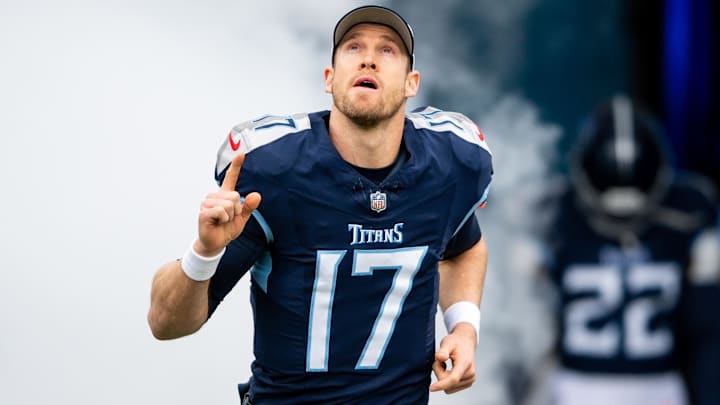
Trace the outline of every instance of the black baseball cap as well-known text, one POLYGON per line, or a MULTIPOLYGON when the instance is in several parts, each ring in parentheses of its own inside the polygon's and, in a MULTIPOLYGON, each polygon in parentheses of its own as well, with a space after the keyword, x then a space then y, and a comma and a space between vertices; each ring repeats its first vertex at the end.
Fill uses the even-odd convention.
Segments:
POLYGON ((338 45, 347 32, 356 25, 363 23, 381 24, 390 27, 399 35, 405 46, 411 61, 411 66, 414 66, 414 38, 412 30, 408 23, 396 12, 386 7, 371 5, 358 7, 350 11, 341 18, 337 23, 334 30, 333 39, 333 58, 338 45))

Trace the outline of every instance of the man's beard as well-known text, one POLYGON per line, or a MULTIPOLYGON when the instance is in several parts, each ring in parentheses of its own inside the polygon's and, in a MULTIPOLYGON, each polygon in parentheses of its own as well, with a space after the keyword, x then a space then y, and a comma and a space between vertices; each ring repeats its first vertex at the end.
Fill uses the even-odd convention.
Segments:
POLYGON ((399 89, 388 99, 382 100, 378 103, 369 105, 361 106, 354 103, 347 97, 347 93, 341 94, 333 91, 333 97, 334 103, 338 110, 342 113, 356 125, 363 128, 372 128, 394 116, 404 104, 405 99, 403 90, 399 89))

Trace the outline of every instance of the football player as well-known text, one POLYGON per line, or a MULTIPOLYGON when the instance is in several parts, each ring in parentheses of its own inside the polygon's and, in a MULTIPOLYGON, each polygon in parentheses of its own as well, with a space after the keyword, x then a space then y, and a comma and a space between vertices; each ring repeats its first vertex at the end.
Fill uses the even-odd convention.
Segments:
POLYGON ((265 116, 235 126, 219 150, 215 176, 221 188, 202 201, 197 237, 181 260, 165 264, 154 277, 148 318, 153 334, 161 340, 185 336, 199 329, 242 276, 250 271, 252 305, 254 316, 254 359, 250 383, 240 387, 246 404, 354 404, 427 403, 430 391, 456 392, 474 383, 474 360, 487 252, 474 212, 486 202, 492 171, 491 156, 480 129, 464 115, 429 107, 406 113, 404 103, 418 91, 419 74, 414 68, 414 37, 408 24, 396 12, 376 5, 355 9, 340 19, 334 30, 332 65, 324 70, 325 90, 333 96, 331 110, 284 116, 265 116), (436 349, 434 319, 439 302, 449 333, 436 349), (431 384, 432 371, 438 380, 431 384))
POLYGON ((570 154, 569 185, 556 201, 556 215, 547 235, 551 276, 557 289, 558 329, 557 349, 559 369, 552 380, 551 397, 554 404, 669 404, 720 404, 720 392, 716 385, 720 380, 720 251, 716 194, 710 182, 698 175, 674 170, 670 153, 660 126, 652 116, 625 96, 618 96, 598 107, 582 130, 570 154))

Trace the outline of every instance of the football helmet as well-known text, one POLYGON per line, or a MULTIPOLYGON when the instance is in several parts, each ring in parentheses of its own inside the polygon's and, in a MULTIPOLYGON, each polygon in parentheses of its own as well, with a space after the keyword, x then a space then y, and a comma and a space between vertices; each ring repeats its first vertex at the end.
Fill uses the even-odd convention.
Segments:
POLYGON ((670 156, 666 139, 661 127, 651 114, 640 108, 627 97, 620 95, 598 106, 583 126, 575 143, 570 152, 570 178, 579 195, 581 202, 595 213, 614 222, 623 223, 643 216, 655 206, 665 193, 670 183, 671 171, 670 156))

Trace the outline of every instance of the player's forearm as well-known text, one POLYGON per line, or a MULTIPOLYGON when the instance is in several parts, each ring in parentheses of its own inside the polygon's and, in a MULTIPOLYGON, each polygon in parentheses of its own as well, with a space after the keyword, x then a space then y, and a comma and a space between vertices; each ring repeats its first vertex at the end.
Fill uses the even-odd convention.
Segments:
POLYGON ((208 305, 208 289, 209 281, 195 281, 186 276, 180 265, 180 261, 174 261, 166 264, 158 270, 153 281, 151 295, 151 303, 148 315, 148 322, 154 336, 158 339, 173 339, 188 335, 198 330, 207 319, 208 305))
POLYGON ((440 278, 439 293, 439 303, 442 310, 445 310, 454 303, 462 301, 469 301, 479 305, 481 299, 484 280, 486 271, 487 257, 487 248, 484 239, 482 239, 468 250, 453 258, 439 262, 439 274, 440 278))
POLYGON ((444 314, 444 321, 449 334, 441 340, 440 346, 436 352, 432 368, 438 380, 430 386, 430 391, 444 391, 449 394, 465 389, 471 386, 475 380, 475 352, 477 344, 480 315, 478 308, 481 297, 487 259, 485 242, 481 239, 477 244, 459 255, 439 263, 439 301, 444 314), (448 370, 447 361, 452 362, 452 367, 448 370))

